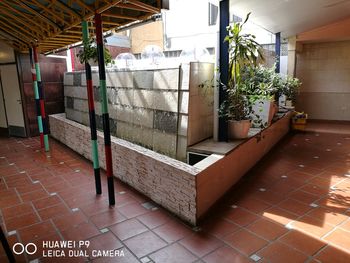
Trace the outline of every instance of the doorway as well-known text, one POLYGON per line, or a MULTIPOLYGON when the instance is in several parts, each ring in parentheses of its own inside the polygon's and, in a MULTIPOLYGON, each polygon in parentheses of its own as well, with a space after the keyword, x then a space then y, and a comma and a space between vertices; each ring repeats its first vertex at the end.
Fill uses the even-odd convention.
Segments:
MULTIPOLYGON (((17 68, 15 63, 11 64, 0 65, 0 81, 1 95, 2 99, 0 103, 3 104, 2 111, 5 115, 6 126, 7 126, 9 136, 26 137, 26 133, 22 102, 19 83, 18 77, 18 73, 17 68)), ((0 116, 2 122, 1 125, 5 126, 4 122, 3 117, 0 116)), ((0 114, 1 116, 1 106, 0 108, 0 114)))

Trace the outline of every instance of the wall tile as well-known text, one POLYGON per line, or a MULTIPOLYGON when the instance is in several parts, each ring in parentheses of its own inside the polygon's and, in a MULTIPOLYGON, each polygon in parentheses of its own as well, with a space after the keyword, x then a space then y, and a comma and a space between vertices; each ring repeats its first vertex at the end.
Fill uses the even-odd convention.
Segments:
POLYGON ((177 128, 177 113, 162 111, 155 110, 154 115, 154 128, 158 130, 163 131, 167 133, 172 133, 176 134, 177 128))
POLYGON ((133 75, 134 79, 134 83, 133 84, 135 89, 153 89, 154 75, 154 71, 148 70, 150 71, 135 71, 133 75))

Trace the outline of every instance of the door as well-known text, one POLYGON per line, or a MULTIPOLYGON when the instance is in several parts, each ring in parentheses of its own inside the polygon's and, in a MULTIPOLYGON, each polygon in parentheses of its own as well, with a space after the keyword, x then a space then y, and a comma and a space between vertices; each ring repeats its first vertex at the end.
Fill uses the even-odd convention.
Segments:
POLYGON ((7 65, 0 65, 0 79, 2 86, 8 125, 8 131, 10 136, 14 136, 25 137, 26 135, 25 125, 22 104, 20 89, 16 64, 11 64, 7 65))

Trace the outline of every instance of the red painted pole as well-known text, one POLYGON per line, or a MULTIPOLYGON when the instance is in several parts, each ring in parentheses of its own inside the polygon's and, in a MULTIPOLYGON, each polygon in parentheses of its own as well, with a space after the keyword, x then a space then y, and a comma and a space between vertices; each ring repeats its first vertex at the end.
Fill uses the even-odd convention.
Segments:
POLYGON ((35 100, 36 110, 40 139, 41 148, 44 148, 44 141, 43 126, 42 121, 41 108, 39 92, 37 80, 37 78, 35 66, 33 58, 33 52, 32 48, 29 48, 29 53, 31 66, 31 70, 33 83, 34 94, 35 100))
POLYGON ((115 202, 114 184, 113 171, 112 161, 111 140, 109 123, 108 104, 106 82, 105 62, 104 55, 102 24, 101 15, 96 13, 95 16, 96 38, 98 58, 99 72, 100 83, 101 95, 101 104, 103 124, 104 136, 105 148, 106 168, 107 180, 108 184, 109 204, 114 206, 115 202))

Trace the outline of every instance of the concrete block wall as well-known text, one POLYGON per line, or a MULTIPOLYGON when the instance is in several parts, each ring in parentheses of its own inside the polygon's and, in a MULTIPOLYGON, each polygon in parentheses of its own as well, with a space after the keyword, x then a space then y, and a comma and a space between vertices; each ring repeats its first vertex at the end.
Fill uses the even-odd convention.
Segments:
MULTIPOLYGON (((173 159, 124 140, 112 136, 112 150, 114 175, 150 198, 154 201, 177 215, 182 219, 194 225, 196 224, 196 176, 201 170, 174 159, 173 159)), ((92 160, 90 137, 90 131, 89 127, 70 120, 66 119, 65 114, 50 115, 51 132, 51 136, 69 147, 86 158, 92 160)), ((105 160, 103 144, 103 133, 98 131, 98 148, 101 167, 105 169, 105 160)))
MULTIPOLYGON (((182 161, 186 161, 187 146, 212 136, 213 124, 213 96, 198 92, 198 85, 207 80, 213 79, 214 67, 211 63, 192 63, 178 68, 126 71, 108 70, 107 75, 107 90, 109 103, 110 125, 112 135, 135 143, 157 152, 182 161), (196 94, 196 100, 190 98, 190 93, 196 94), (192 110, 193 114, 189 115, 189 109, 194 109, 196 106, 196 110, 192 110), (193 121, 195 125, 192 129, 189 121, 193 121), (191 103, 199 104, 190 106, 191 103), (208 96, 204 99, 200 97, 208 96)), ((67 118, 85 125, 89 125, 85 72, 71 72, 65 74, 64 79, 65 104, 67 118)), ((102 124, 100 100, 100 93, 98 79, 98 72, 94 71, 92 75, 93 83, 97 125, 98 129, 102 129, 102 124)))

